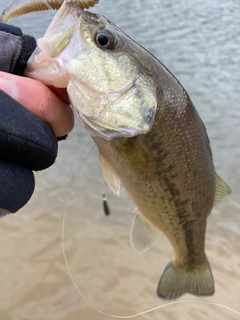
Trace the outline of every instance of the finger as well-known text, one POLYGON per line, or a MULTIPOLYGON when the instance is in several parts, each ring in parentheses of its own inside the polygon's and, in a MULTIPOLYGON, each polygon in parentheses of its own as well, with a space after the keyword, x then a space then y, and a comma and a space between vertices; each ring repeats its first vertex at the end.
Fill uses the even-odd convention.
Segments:
POLYGON ((72 130, 74 123, 74 118, 73 113, 69 105, 60 99, 47 87, 42 83, 36 80, 11 74, 0 72, 0 89, 4 91, 12 97, 31 111, 40 118, 49 124, 52 128, 54 132, 57 137, 63 136, 67 134, 72 130))

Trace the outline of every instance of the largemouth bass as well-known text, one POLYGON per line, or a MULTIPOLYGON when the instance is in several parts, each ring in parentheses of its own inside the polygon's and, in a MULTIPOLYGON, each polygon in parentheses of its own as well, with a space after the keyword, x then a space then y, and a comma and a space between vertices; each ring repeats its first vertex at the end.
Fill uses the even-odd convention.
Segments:
POLYGON ((209 141, 205 127, 185 89, 163 64, 147 51, 131 39, 105 17, 82 10, 73 4, 65 2, 56 15, 43 38, 38 40, 38 46, 29 61, 26 71, 27 76, 41 81, 45 84, 67 89, 71 104, 78 117, 95 142, 99 150, 101 166, 104 177, 112 191, 119 195, 121 185, 129 192, 136 206, 135 214, 130 234, 131 245, 138 253, 147 250, 156 240, 162 231, 168 239, 174 249, 174 259, 165 267, 157 288, 158 297, 165 299, 175 299, 186 293, 198 296, 209 296, 214 294, 214 282, 209 262, 205 253, 205 239, 207 218, 215 204, 230 193, 230 189, 215 172, 209 141))

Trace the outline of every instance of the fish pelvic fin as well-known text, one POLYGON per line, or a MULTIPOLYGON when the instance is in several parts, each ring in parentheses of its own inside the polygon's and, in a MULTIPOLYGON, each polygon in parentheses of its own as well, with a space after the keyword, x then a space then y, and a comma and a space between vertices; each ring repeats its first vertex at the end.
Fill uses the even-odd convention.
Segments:
POLYGON ((196 296, 212 296, 215 291, 214 285, 214 281, 209 263, 206 257, 205 264, 200 268, 198 268, 191 270, 180 269, 175 266, 174 262, 170 262, 166 267, 160 279, 157 290, 157 294, 160 298, 170 300, 174 300, 187 293, 192 294, 196 296))
POLYGON ((156 228, 141 215, 140 214, 137 208, 136 207, 134 211, 135 215, 132 222, 132 226, 130 232, 130 242, 132 247, 137 253, 141 253, 149 249, 158 239, 160 235, 160 231, 156 228))
POLYGON ((107 159, 103 156, 101 152, 99 154, 100 159, 100 163, 102 174, 111 191, 117 195, 119 196, 120 194, 121 183, 119 178, 112 167, 112 166, 107 159))

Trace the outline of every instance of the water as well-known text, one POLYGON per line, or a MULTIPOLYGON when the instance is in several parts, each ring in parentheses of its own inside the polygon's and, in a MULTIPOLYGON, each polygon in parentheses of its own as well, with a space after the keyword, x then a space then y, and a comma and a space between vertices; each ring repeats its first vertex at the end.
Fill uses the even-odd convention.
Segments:
MULTIPOLYGON (((172 249, 164 237, 148 252, 137 256, 130 247, 128 237, 132 217, 131 213, 132 205, 124 193, 122 200, 115 198, 109 191, 100 174, 96 149, 91 154, 77 177, 77 173, 93 144, 80 124, 76 122, 75 128, 66 141, 59 143, 59 156, 54 166, 43 172, 36 173, 36 190, 32 199, 21 211, 0 221, 1 272, 0 281, 0 319, 7 320, 49 319, 54 320, 99 319, 111 319, 91 309, 78 294, 68 274, 61 250, 61 236, 63 215, 67 201, 71 198, 65 221, 65 251, 76 284, 88 300, 103 311, 119 315, 131 315, 165 303, 154 295, 161 272, 172 255, 172 249), (109 217, 104 216, 101 200, 101 191, 106 192, 112 213, 109 217)), ((184 85, 206 125, 210 139, 216 168, 219 174, 232 188, 232 194, 214 208, 208 220, 206 251, 210 261, 215 279, 216 293, 212 298, 199 299, 188 295, 179 300, 188 299, 196 302, 171 305, 138 317, 140 319, 202 319, 211 318, 236 320, 240 316, 218 306, 195 303, 199 300, 223 304, 240 312, 240 190, 239 160, 240 114, 239 108, 240 94, 239 84, 240 80, 240 0, 187 1, 161 0, 122 0, 115 3, 110 0, 100 0, 100 4, 91 10, 105 15, 129 35, 159 58, 184 85)), ((46 12, 32 14, 15 19, 11 23, 21 27, 24 32, 39 38, 44 32, 54 13, 46 12)), ((0 4, 0 11, 4 8, 8 1, 2 0, 0 4)))

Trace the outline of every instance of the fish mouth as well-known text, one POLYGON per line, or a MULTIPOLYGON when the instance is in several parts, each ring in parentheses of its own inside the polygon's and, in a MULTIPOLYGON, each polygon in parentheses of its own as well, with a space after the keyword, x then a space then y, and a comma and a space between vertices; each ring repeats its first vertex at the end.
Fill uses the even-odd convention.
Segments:
POLYGON ((69 76, 67 73, 66 66, 71 59, 75 56, 84 42, 78 30, 81 26, 83 11, 75 5, 69 2, 64 2, 64 3, 53 19, 43 37, 37 40, 37 47, 29 59, 24 74, 29 77, 40 81, 49 86, 53 86, 59 88, 66 88, 69 81, 69 76), (76 47, 76 41, 78 44, 76 47))

